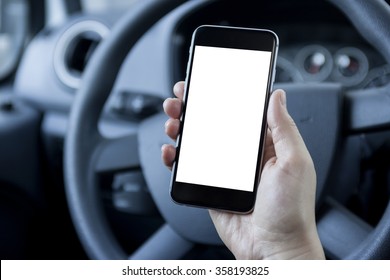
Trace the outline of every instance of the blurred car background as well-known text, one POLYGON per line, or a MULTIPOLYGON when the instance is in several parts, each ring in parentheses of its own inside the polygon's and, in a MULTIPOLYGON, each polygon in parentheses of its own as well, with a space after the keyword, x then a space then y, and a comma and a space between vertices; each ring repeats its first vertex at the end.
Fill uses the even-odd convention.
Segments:
MULTIPOLYGON (((193 30, 201 24, 214 24, 274 29, 281 40, 275 82, 282 87, 287 83, 287 88, 304 85, 316 89, 316 85, 337 86, 337 92, 347 93, 333 98, 337 108, 325 108, 329 105, 313 92, 309 96, 324 110, 321 120, 295 113, 308 105, 294 102, 294 96, 289 95, 294 117, 303 131, 304 136, 308 135, 309 149, 322 150, 312 154, 318 165, 318 216, 320 221, 333 218, 329 213, 345 217, 325 226, 320 226, 328 258, 343 258, 377 228, 389 201, 390 187, 390 129, 390 117, 383 117, 367 129, 351 122, 354 117, 349 114, 359 92, 388 95, 390 86, 390 65, 381 51, 365 38, 340 10, 328 1, 290 0, 260 1, 209 1, 194 0, 185 2, 170 12, 142 36, 123 62, 115 83, 102 111, 98 129, 105 138, 114 139, 137 134, 141 124, 157 114, 161 114, 163 100, 171 95, 171 89, 174 83, 185 78, 189 46, 193 30), (342 232, 341 241, 357 239, 338 252, 335 241, 342 232), (354 224, 345 228, 341 226, 339 232, 332 231, 345 221, 354 224), (320 131, 327 136, 321 139, 309 136, 320 131), (349 233, 358 231, 362 233, 351 239, 349 233), (322 123, 333 126, 334 130, 329 130, 322 123), (311 124, 317 129, 306 127, 311 124)), ((124 16, 142 4, 143 0, 0 0, 0 255, 2 259, 84 259, 96 257, 80 237, 76 218, 69 211, 73 204, 67 200, 64 176, 64 141, 69 130, 68 119, 77 95, 84 86, 83 74, 98 48, 124 16)), ((152 171, 148 171, 136 154, 139 143, 124 142, 121 147, 103 153, 96 166, 96 188, 108 226, 119 245, 130 256, 170 219, 168 211, 181 212, 180 208, 164 209, 156 199, 157 194, 149 189, 157 180, 168 196, 169 173, 158 160, 158 152, 150 150, 155 156, 152 171), (145 172, 155 172, 159 176, 152 181, 145 172)), ((190 259, 209 259, 232 258, 231 253, 219 242, 207 219, 207 226, 197 234, 204 243, 184 236, 175 245, 189 247, 175 257, 190 259)), ((367 102, 360 111, 358 124, 369 121, 390 103, 382 102, 380 109, 374 106, 377 102, 367 102)), ((175 225, 171 227, 179 233, 184 232, 175 225)), ((165 141, 163 137, 155 141, 160 145, 165 141)), ((171 251, 181 250, 172 246, 171 251)), ((183 213, 190 210, 183 207, 183 213)))

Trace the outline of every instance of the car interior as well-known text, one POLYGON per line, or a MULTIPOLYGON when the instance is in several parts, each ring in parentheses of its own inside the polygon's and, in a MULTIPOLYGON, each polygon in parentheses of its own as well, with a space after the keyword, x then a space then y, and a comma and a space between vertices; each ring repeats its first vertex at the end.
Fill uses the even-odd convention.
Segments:
POLYGON ((192 33, 199 26, 204 24, 269 29, 276 33, 280 41, 274 88, 283 88, 287 93, 287 106, 300 131, 313 159, 317 175, 316 213, 318 231, 327 259, 390 259, 390 19, 390 0, 277 0, 271 1, 178 0, 0 0, 0 259, 53 259, 68 260, 93 259, 234 259, 219 237, 206 210, 174 204, 169 194, 170 172, 161 162, 161 145, 173 142, 164 134, 164 124, 167 118, 162 109, 163 100, 173 96, 172 86, 185 78, 192 33))

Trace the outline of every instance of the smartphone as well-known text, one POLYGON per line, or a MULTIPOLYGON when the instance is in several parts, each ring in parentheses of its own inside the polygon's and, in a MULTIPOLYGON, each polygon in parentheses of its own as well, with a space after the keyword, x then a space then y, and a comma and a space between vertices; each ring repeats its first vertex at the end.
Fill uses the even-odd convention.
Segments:
POLYGON ((176 144, 177 151, 172 170, 171 187, 171 197, 177 203, 201 207, 246 213, 253 209, 260 177, 260 172, 267 125, 266 117, 269 97, 272 89, 278 45, 278 36, 269 30, 214 26, 200 26, 193 33, 185 85, 184 103, 182 112, 180 132, 176 144))

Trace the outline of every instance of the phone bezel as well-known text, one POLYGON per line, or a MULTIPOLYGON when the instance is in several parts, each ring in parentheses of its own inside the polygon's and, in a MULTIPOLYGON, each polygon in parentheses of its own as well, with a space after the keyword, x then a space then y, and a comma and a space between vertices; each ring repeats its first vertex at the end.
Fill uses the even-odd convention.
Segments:
POLYGON ((240 49, 266 51, 271 52, 271 58, 265 99, 260 141, 258 152, 257 166, 253 189, 251 192, 210 186, 179 182, 176 181, 177 164, 180 158, 181 134, 183 130, 183 126, 181 126, 178 139, 176 143, 177 149, 176 158, 172 168, 171 187, 171 197, 176 203, 194 206, 244 213, 250 212, 253 208, 256 196, 257 189, 260 178, 260 171, 267 126, 266 117, 270 93, 271 93, 275 67, 275 63, 278 47, 278 38, 276 34, 270 30, 206 25, 198 27, 193 33, 187 70, 183 109, 182 111, 181 122, 185 123, 185 115, 187 104, 188 90, 191 80, 191 73, 195 46, 205 46, 240 49))

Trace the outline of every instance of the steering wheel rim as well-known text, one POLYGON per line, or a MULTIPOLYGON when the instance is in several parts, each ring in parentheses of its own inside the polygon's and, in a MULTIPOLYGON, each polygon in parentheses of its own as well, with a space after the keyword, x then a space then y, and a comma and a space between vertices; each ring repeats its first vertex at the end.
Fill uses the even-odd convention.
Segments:
MULTIPOLYGON (((361 35, 368 42, 390 63, 390 50, 388 47, 390 44, 390 31, 388 27, 390 24, 390 6, 384 1, 345 0, 341 1, 335 0, 327 0, 341 10, 352 23, 361 35)), ((389 116, 388 112, 389 104, 390 86, 388 85, 382 88, 362 90, 353 90, 345 94, 346 102, 346 106, 348 117, 347 124, 350 133, 362 133, 377 130, 389 129, 389 116), (363 116, 367 115, 367 103, 375 108, 373 116, 365 120, 363 116)), ((342 257, 346 259, 390 259, 390 254, 390 200, 378 224, 368 233, 359 245, 350 252, 342 257)), ((358 230, 365 227, 358 226, 358 230)), ((358 224, 362 221, 355 221, 358 224)))
POLYGON ((67 198, 72 218, 81 241, 89 257, 96 259, 126 259, 127 255, 120 246, 110 230, 106 220, 96 192, 93 176, 87 176, 93 174, 91 163, 96 155, 94 148, 105 141, 98 131, 97 126, 101 111, 114 83, 115 78, 124 59, 130 50, 138 40, 150 27, 171 10, 183 2, 179 0, 159 0, 155 1, 149 0, 138 4, 118 22, 111 32, 110 39, 102 42, 99 46, 84 73, 83 84, 78 92, 73 105, 69 120, 69 128, 65 144, 65 159, 64 166, 67 198))
MULTIPOLYGON (((83 85, 80 89, 73 103, 65 145, 64 167, 67 198, 72 218, 81 241, 89 257, 93 259, 124 259, 128 257, 117 241, 110 229, 103 212, 95 182, 94 172, 96 159, 105 147, 107 142, 100 134, 98 130, 98 121, 104 105, 114 84, 116 76, 125 57, 141 36, 156 22, 171 10, 186 1, 172 0, 143 1, 115 25, 109 37, 101 43, 87 67, 83 79, 83 85)), ((388 207, 379 224, 362 243, 345 258, 380 258, 383 254, 383 250, 379 249, 384 242, 390 243, 390 207, 388 207)), ((348 13, 351 7, 356 8, 355 3, 360 2, 360 7, 365 6, 364 1, 356 1, 344 0, 339 6, 338 1, 330 0, 350 17, 348 13)), ((381 1, 368 1, 374 3, 376 13, 379 6, 383 8, 381 1)), ((390 52, 386 52, 385 57, 390 61, 390 52)), ((351 17, 352 22, 357 20, 351 17)))

